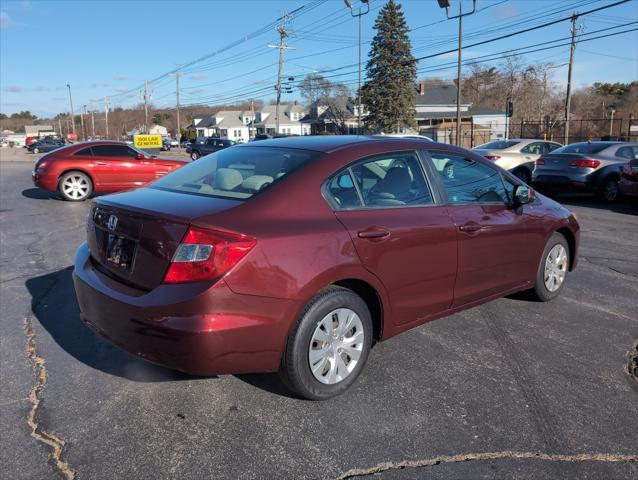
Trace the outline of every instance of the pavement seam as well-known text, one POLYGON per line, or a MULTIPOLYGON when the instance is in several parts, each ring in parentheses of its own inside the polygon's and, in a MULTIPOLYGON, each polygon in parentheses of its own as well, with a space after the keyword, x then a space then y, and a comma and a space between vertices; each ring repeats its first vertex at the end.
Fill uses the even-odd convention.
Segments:
POLYGON ((399 470, 409 468, 419 468, 435 466, 441 464, 450 464, 474 461, 483 461, 509 459, 520 460, 540 460, 556 462, 588 462, 586 461, 611 463, 626 462, 638 462, 638 455, 623 455, 598 453, 592 454, 550 454, 539 452, 502 451, 498 452, 473 453, 454 455, 444 455, 426 459, 395 462, 384 462, 369 468, 358 468, 352 469, 339 476, 335 480, 344 480, 381 473, 391 470, 399 470))
POLYGON ((602 306, 586 302, 563 295, 558 298, 569 302, 578 304, 610 315, 627 320, 634 322, 637 322, 636 318, 633 318, 629 316, 606 308, 602 306))

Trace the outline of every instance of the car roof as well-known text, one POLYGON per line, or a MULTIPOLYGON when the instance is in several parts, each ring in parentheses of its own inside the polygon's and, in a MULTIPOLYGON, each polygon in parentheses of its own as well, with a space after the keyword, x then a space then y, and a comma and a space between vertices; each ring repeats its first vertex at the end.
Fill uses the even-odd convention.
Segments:
POLYGON ((315 136, 296 136, 268 139, 253 143, 241 144, 234 148, 244 148, 252 146, 267 147, 275 147, 311 150, 324 153, 330 153, 345 148, 357 145, 362 145, 372 143, 391 143, 395 145, 402 141, 406 144, 415 144, 415 142, 422 142, 433 143, 426 140, 411 138, 404 138, 376 136, 350 135, 317 135, 315 136))

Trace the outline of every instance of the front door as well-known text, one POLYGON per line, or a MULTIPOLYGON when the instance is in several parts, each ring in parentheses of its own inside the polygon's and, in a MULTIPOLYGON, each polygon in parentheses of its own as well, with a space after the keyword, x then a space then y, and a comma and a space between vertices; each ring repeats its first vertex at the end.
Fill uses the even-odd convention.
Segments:
POLYGON ((363 266, 381 280, 389 294, 394 323, 398 325, 426 319, 431 315, 448 309, 451 304, 456 271, 457 243, 456 233, 446 208, 435 204, 418 156, 415 152, 398 152, 390 154, 384 154, 360 161, 336 176, 328 185, 328 189, 336 204, 336 216, 349 232, 363 266))
POLYGON ((535 271, 534 263, 537 256, 535 249, 527 248, 527 225, 530 220, 523 210, 509 208, 513 184, 504 180, 498 170, 474 159, 442 152, 430 151, 433 167, 437 170, 440 182, 447 197, 448 206, 458 237, 458 268, 453 307, 461 306, 523 285, 530 280, 530 271, 535 271), (447 165, 446 169, 437 169, 435 165, 447 165))

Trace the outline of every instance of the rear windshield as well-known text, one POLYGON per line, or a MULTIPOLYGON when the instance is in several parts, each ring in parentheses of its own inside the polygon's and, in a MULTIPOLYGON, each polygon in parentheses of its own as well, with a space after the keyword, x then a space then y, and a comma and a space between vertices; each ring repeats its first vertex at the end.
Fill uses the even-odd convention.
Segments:
POLYGON ((593 154, 598 153, 610 146, 610 143, 576 143, 569 145, 565 146, 552 151, 552 153, 576 153, 593 154))
POLYGON ((518 141, 513 141, 497 140, 481 145, 475 148, 481 149, 485 149, 500 150, 504 149, 509 148, 519 143, 518 141))
POLYGON ((167 175, 154 183, 150 188, 155 188, 172 191, 232 199, 247 199, 266 189, 275 182, 318 155, 318 153, 303 150, 266 147, 241 147, 228 148, 206 156, 167 175))

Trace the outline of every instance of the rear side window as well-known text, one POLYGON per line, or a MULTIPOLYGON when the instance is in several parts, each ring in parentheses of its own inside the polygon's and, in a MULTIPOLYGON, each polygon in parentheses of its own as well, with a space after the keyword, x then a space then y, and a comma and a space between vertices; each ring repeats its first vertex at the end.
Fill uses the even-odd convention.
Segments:
POLYGON ((555 153, 574 153, 595 154, 600 152, 611 145, 607 143, 576 143, 574 144, 568 145, 557 149, 552 152, 555 153))
POLYGON ((535 142, 527 145, 521 149, 522 154, 523 153, 540 155, 547 152, 546 145, 545 143, 541 142, 535 142))
POLYGON ((93 155, 90 147, 79 150, 73 155, 75 156, 91 156, 93 155))
POLYGON ((299 167, 322 154, 321 153, 296 149, 248 146, 220 150, 183 167, 161 178, 149 187, 178 192, 233 199, 247 199, 264 190, 299 167))
POLYGON ((504 186, 500 173, 496 170, 471 159, 442 152, 430 152, 432 161, 439 174, 448 198, 448 202, 452 204, 485 203, 508 203, 508 194, 504 186))
POLYGON ((387 154, 359 162, 333 177, 327 184, 328 192, 338 207, 342 209, 347 209, 360 207, 377 208, 422 205, 428 205, 433 203, 433 199, 418 158, 414 152, 399 152, 392 154, 387 154))

